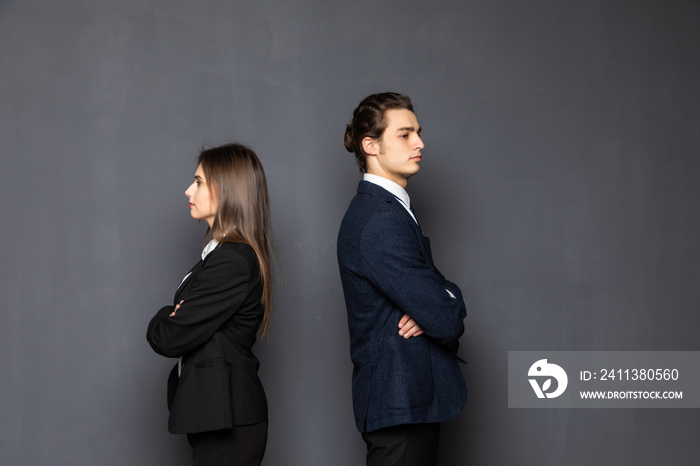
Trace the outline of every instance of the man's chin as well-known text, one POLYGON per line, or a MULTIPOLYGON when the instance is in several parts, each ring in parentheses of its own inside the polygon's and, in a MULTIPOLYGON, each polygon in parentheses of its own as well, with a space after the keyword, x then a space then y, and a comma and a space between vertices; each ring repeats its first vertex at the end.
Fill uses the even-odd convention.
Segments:
POLYGON ((416 165, 416 167, 411 171, 405 174, 406 178, 407 179, 414 175, 418 173, 420 169, 420 166, 416 165))

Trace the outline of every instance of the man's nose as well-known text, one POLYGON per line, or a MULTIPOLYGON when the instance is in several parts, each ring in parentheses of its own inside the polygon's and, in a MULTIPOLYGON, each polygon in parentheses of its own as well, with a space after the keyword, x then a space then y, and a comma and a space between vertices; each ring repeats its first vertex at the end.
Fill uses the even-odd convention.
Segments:
POLYGON ((416 146, 419 150, 420 149, 424 148, 424 144, 422 139, 421 137, 417 135, 416 138, 417 138, 416 142, 416 146))

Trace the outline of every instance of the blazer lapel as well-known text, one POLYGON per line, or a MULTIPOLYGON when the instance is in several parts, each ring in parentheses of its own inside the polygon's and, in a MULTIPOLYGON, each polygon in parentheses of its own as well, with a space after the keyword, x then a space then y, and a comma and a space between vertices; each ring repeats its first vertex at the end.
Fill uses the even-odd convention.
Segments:
POLYGON ((177 303, 186 295, 192 283, 194 278, 204 265, 204 261, 200 260, 192 269, 180 285, 176 291, 175 296, 174 302, 177 303))
POLYGON ((362 180, 359 185, 357 190, 358 194, 368 194, 376 196, 391 204, 403 214, 410 218, 411 222, 415 227, 418 232, 422 235, 420 228, 417 222, 406 209, 399 199, 392 193, 380 186, 368 181, 362 180))
POLYGON ((380 186, 370 182, 362 180, 359 185, 357 192, 360 194, 368 194, 377 196, 392 204, 393 206, 409 218, 416 234, 420 241, 419 242, 430 264, 433 265, 432 255, 429 238, 423 235, 421 228, 416 219, 413 218, 398 199, 390 192, 380 186))

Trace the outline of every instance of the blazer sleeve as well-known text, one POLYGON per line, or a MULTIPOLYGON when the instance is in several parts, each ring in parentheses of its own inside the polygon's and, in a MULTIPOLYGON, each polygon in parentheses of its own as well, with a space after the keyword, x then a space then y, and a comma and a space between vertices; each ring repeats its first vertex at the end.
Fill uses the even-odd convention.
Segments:
POLYGON ((392 211, 383 211, 374 214, 368 221, 362 233, 361 248, 362 259, 368 279, 380 290, 399 308, 414 319, 426 335, 451 349, 456 350, 458 338, 464 333, 463 319, 467 315, 461 292, 455 284, 447 281, 426 257, 413 228, 407 221, 411 220, 392 211), (445 289, 450 290, 456 297, 452 298, 445 289))
POLYGON ((212 336, 241 306, 245 301, 254 272, 247 258, 234 249, 219 248, 210 254, 202 268, 192 280, 194 280, 175 316, 169 317, 174 306, 166 306, 159 311, 150 322, 147 332, 147 340, 155 352, 167 357, 178 357, 198 347, 208 341, 212 336))

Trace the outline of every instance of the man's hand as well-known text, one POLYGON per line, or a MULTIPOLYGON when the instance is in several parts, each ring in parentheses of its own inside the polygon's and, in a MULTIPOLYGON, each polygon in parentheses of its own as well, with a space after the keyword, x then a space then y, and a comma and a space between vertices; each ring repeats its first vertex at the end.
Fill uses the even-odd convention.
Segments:
POLYGON ((412 337, 416 337, 424 333, 423 331, 411 317, 410 315, 405 314, 400 320, 398 324, 399 329, 398 333, 406 339, 412 337))
POLYGON ((169 315, 169 317, 173 317, 176 313, 180 306, 184 301, 185 300, 181 300, 175 307, 174 311, 169 315))

